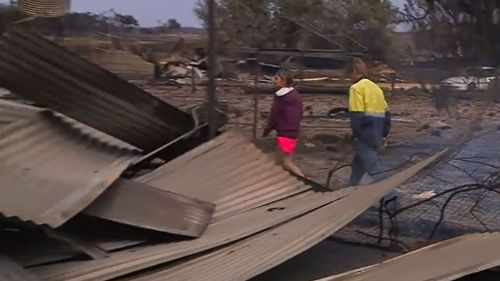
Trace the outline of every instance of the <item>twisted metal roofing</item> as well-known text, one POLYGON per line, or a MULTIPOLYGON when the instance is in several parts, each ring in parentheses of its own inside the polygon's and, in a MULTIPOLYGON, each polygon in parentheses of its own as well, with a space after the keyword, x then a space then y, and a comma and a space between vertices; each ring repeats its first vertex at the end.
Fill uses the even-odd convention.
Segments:
MULTIPOLYGON (((165 270, 155 270, 151 273, 146 273, 140 278, 133 279, 139 281, 185 280, 226 281, 248 280, 269 269, 299 254, 325 239, 344 226, 374 204, 390 190, 403 183, 441 156, 443 151, 386 180, 367 186, 350 189, 348 195, 344 197, 301 217, 239 242, 184 262, 177 265, 167 266, 165 270)), ((322 195, 328 197, 336 193, 322 195)))
POLYGON ((34 271, 41 279, 54 281, 59 280, 108 280, 154 267, 158 268, 155 272, 141 276, 146 280, 246 280, 288 259, 312 246, 340 228, 365 210, 391 189, 410 178, 442 155, 441 153, 408 169, 385 181, 369 186, 353 189, 344 189, 336 192, 320 193, 309 191, 221 220, 210 225, 206 231, 200 238, 193 240, 152 246, 114 253, 110 257, 100 261, 73 262, 34 269, 34 271), (182 263, 164 270, 158 269, 159 265, 245 238, 246 239, 202 256, 191 261, 182 263), (267 229, 260 234, 254 234, 267 229))
POLYGON ((432 245, 389 260, 384 262, 338 275, 321 279, 316 281, 398 281, 402 280, 409 281, 448 281, 457 280, 462 277, 496 267, 500 266, 500 257, 498 254, 500 250, 500 233, 484 233, 467 235, 432 245))
POLYGON ((207 227, 211 219, 215 206, 210 203, 194 199, 171 192, 163 191, 148 185, 131 180, 121 179, 117 180, 117 181, 88 207, 84 211, 84 213, 104 219, 135 226, 147 229, 193 237, 199 237, 207 227))
POLYGON ((164 190, 177 193, 216 204, 214 220, 220 220, 224 218, 249 209, 255 208, 309 189, 310 187, 293 177, 279 166, 252 143, 239 133, 234 131, 230 131, 194 149, 137 180, 164 190))
POLYGON ((0 126, 8 124, 19 120, 20 119, 24 119, 33 117, 34 115, 42 110, 41 108, 35 107, 14 102, 5 101, 0 99, 0 126))
POLYGON ((112 138, 73 122, 54 115, 50 112, 46 111, 37 114, 31 118, 15 122, 0 129, 0 180, 1 184, 0 213, 7 217, 16 217, 22 220, 57 227, 61 225, 87 206, 118 178, 123 171, 139 156, 139 151, 132 147, 112 138))
POLYGON ((0 37, 0 85, 25 98, 29 99, 121 140, 147 151, 153 150, 184 134, 192 129, 194 123, 190 115, 166 103, 79 56, 33 32, 17 27, 12 27, 0 37))

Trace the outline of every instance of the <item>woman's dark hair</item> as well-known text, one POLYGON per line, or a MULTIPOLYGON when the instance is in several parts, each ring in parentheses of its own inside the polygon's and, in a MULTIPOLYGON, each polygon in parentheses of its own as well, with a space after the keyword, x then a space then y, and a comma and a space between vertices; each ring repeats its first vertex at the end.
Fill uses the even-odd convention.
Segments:
POLYGON ((287 86, 291 86, 293 83, 294 78, 293 73, 288 70, 284 69, 280 69, 276 74, 275 76, 279 77, 285 81, 285 85, 287 86))

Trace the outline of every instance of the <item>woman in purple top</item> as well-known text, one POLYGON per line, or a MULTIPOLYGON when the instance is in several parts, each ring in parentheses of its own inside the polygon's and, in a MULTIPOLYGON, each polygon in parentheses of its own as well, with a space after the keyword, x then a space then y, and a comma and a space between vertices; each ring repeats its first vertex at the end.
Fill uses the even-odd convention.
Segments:
POLYGON ((293 77, 291 73, 285 70, 281 70, 274 76, 274 82, 279 89, 275 94, 275 96, 267 126, 262 136, 267 137, 273 129, 277 132, 277 144, 280 151, 280 161, 285 169, 301 177, 305 176, 298 167, 293 162, 291 155, 295 150, 299 133, 301 120, 303 115, 303 105, 301 97, 298 91, 292 87, 293 77))

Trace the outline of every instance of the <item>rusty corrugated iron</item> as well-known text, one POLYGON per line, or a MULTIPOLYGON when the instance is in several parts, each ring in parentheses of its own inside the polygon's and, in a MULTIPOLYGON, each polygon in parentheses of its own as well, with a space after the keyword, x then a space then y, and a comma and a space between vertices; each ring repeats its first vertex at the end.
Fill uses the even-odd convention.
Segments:
MULTIPOLYGON (((156 269, 153 273, 140 274, 136 281, 160 281, 174 280, 195 281, 199 280, 210 281, 242 281, 250 279, 305 251, 334 233, 354 219, 375 203, 388 192, 406 181, 440 157, 445 152, 443 151, 386 180, 373 184, 356 188, 349 188, 348 195, 310 213, 269 230, 206 254, 175 265, 167 266, 165 270, 156 269)), ((322 196, 327 197, 333 195, 326 193, 322 196)))
POLYGON ((359 269, 338 275, 321 279, 316 281, 398 281, 402 280, 409 281, 448 281, 457 280, 465 276, 500 266, 500 233, 494 233, 472 234, 441 242, 371 266, 359 269))
POLYGON ((73 281, 108 280, 159 265, 221 246, 239 240, 297 217, 346 196, 346 191, 342 190, 325 196, 324 194, 311 191, 296 195, 286 199, 239 214, 209 225, 207 229, 201 237, 193 240, 138 247, 128 250, 114 252, 107 258, 103 260, 76 261, 34 268, 33 272, 43 280, 52 281, 73 281))
MULTIPOLYGON (((238 243, 237 249, 245 249, 245 251, 231 251, 233 246, 219 250, 216 256, 223 259, 211 259, 216 266, 212 267, 203 262, 193 269, 193 274, 199 274, 200 270, 206 273, 201 279, 185 279, 167 278, 161 274, 148 276, 160 280, 238 280, 242 276, 254 275, 309 247, 348 222, 379 199, 386 192, 414 175, 443 154, 441 153, 381 183, 354 189, 345 189, 328 193, 319 193, 308 191, 283 200, 223 219, 210 225, 204 235, 195 240, 137 248, 132 250, 114 253, 103 261, 91 261, 73 262, 34 269, 35 273, 44 280, 57 281, 72 281, 108 280, 146 269, 248 237, 243 243, 251 243, 244 246, 238 243), (302 241, 305 237, 309 238, 303 243, 286 243, 286 247, 282 246, 283 241, 302 241), (315 209, 319 210, 300 218, 296 218, 315 209), (256 236, 250 236, 266 229, 270 230, 256 236), (222 266, 223 262, 231 263, 230 267, 222 266), (275 228, 271 228, 287 221, 291 221, 275 228), (262 251, 263 255, 257 255, 254 251, 262 251), (254 241, 262 241, 264 238, 265 245, 254 241), (281 251, 292 245, 285 253, 281 251), (252 253, 246 256, 247 250, 252 253), (224 279, 216 279, 222 275, 224 279), (260 261, 254 261, 255 256, 260 261), (238 258, 244 258, 240 263, 238 258), (241 276, 234 279, 230 279, 236 276, 241 276), (214 270, 209 272, 203 270, 214 270), (224 251, 225 255, 219 252, 224 251)), ((191 276, 189 272, 184 271, 187 277, 191 276)))
POLYGON ((55 116, 51 111, 45 111, 37 114, 32 118, 18 121, 4 127, 0 131, 0 180, 1 184, 0 213, 6 217, 16 217, 22 220, 57 227, 64 223, 95 200, 99 195, 117 179, 120 175, 139 155, 139 151, 129 145, 61 116, 55 116))
POLYGON ((62 113, 76 120, 146 151, 151 151, 191 130, 194 124, 190 115, 168 104, 81 57, 65 49, 37 34, 18 27, 11 27, 0 39, 0 84, 19 95, 37 102, 41 105, 62 113))
POLYGON ((119 179, 87 208, 83 213, 93 216, 142 228, 193 237, 199 237, 207 227, 211 219, 215 207, 213 204, 155 188, 132 180, 123 179, 119 179))
POLYGON ((87 261, 56 265, 36 270, 44 280, 106 280, 180 258, 229 243, 256 233, 324 205, 343 196, 344 191, 328 196, 312 191, 310 187, 294 178, 243 136, 236 132, 229 132, 196 148, 138 180, 160 189, 181 194, 217 204, 215 218, 201 237, 195 240, 146 247, 115 253, 104 261, 87 261))
POLYGON ((196 148, 168 163, 154 171, 138 179, 140 181, 160 189, 181 194, 216 204, 216 209, 213 220, 219 220, 225 217, 281 199, 306 190, 310 187, 299 181, 284 170, 253 144, 238 132, 230 131, 196 148))
POLYGON ((70 0, 19 0, 18 4, 21 11, 29 15, 40 17, 58 17, 62 16, 68 12, 70 8, 70 0))

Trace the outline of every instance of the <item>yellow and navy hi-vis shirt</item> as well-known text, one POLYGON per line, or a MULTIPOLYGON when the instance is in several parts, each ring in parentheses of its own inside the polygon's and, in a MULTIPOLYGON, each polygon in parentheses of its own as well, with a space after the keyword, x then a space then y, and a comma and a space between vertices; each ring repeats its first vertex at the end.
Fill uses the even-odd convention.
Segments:
POLYGON ((348 106, 351 117, 351 126, 354 137, 366 144, 375 147, 379 147, 382 143, 384 138, 389 134, 391 123, 391 118, 387 103, 385 99, 383 91, 377 84, 366 78, 362 78, 351 86, 349 90, 349 104, 348 106))

